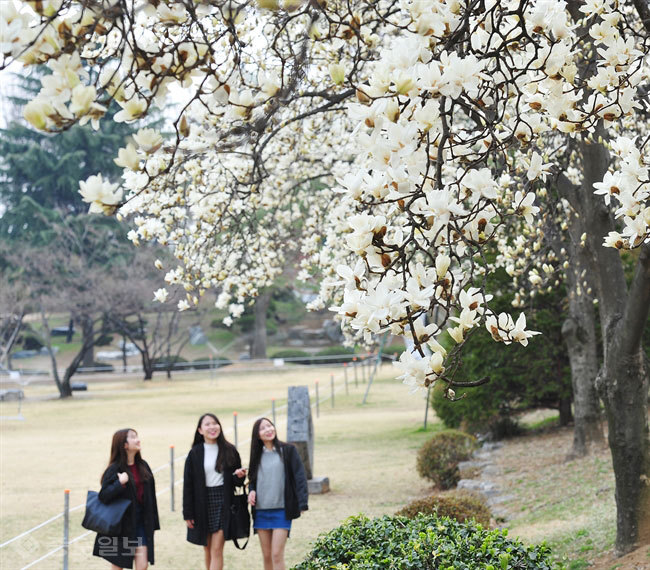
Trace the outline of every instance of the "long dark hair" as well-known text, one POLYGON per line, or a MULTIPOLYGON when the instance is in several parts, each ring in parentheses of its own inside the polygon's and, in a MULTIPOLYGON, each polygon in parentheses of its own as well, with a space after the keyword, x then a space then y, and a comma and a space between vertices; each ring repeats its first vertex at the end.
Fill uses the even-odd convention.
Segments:
MULTIPOLYGON (((115 465, 120 472, 126 472, 131 479, 132 477, 131 472, 128 466, 127 461, 128 457, 125 448, 129 431, 134 431, 137 435, 137 431, 132 428, 125 428, 117 431, 113 434, 109 463, 101 478, 102 482, 111 465, 115 465)), ((134 460, 140 476, 141 480, 145 481, 151 478, 152 474, 143 460, 139 451, 135 455, 134 460)))
POLYGON ((227 465, 233 465, 235 462, 235 447, 226 440, 223 430, 223 428, 217 416, 211 413, 205 413, 199 418, 192 443, 192 447, 205 442, 204 436, 198 432, 204 417, 210 417, 216 421, 220 428, 220 432, 217 438, 218 451, 217 460, 215 466, 215 470, 220 473, 223 472, 224 463, 227 465))
MULTIPOLYGON (((260 417, 254 424, 252 429, 248 476, 250 481, 255 481, 256 479, 264 444, 259 435, 259 429, 261 424, 264 420, 268 421, 275 429, 275 424, 269 419, 265 417, 260 417)), ((274 449, 280 453, 284 442, 280 441, 277 436, 277 428, 273 442, 274 449)))

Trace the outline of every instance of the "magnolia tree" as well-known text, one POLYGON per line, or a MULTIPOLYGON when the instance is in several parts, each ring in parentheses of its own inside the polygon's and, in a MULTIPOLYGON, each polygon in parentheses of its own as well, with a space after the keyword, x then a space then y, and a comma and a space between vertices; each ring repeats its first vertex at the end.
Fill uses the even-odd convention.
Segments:
MULTIPOLYGON (((134 225, 132 242, 154 240, 173 247, 179 265, 166 268, 166 281, 186 288, 178 309, 189 309, 209 286, 220 288, 219 304, 237 318, 245 300, 270 284, 284 266, 283 246, 300 218, 304 270, 317 270, 322 278, 320 304, 332 305, 348 334, 367 340, 386 331, 411 339, 414 348, 397 362, 404 382, 418 390, 440 381, 451 400, 461 388, 485 382, 487 378, 460 378, 456 371, 464 341, 474 328, 485 325, 496 342, 527 344, 536 331, 528 331, 524 314, 493 313, 484 278, 500 263, 520 272, 513 258, 527 257, 539 267, 525 269, 539 286, 546 261, 530 255, 545 229, 538 223, 558 214, 559 196, 570 213, 573 250, 557 264, 587 263, 576 273, 588 272, 600 314, 604 357, 597 383, 606 408, 616 481, 617 547, 622 554, 648 535, 650 461, 647 416, 648 377, 640 344, 650 302, 650 256, 647 104, 650 13, 647 0, 499 0, 416 0, 412 1, 260 0, 253 2, 210 0, 18 0, 2 12, 0 46, 4 62, 45 63, 52 69, 39 96, 25 107, 25 116, 36 128, 55 131, 89 121, 97 128, 111 99, 123 107, 114 120, 135 122, 155 106, 178 105, 171 139, 151 129, 141 129, 115 159, 125 169, 121 182, 94 176, 80 185, 91 211, 128 217, 134 225), (619 251, 631 249, 636 260, 635 276, 626 281, 619 251), (454 349, 445 350, 442 334, 451 337, 454 349)), ((156 298, 165 303, 168 290, 159 289, 156 298)))

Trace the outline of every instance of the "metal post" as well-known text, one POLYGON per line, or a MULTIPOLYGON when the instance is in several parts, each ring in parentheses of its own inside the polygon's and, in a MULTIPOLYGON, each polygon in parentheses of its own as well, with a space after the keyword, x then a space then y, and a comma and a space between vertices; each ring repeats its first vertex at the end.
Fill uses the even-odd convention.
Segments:
POLYGON ((215 373, 214 368, 214 361, 212 355, 210 357, 210 372, 211 382, 214 381, 214 377, 215 373))
POLYGON ((424 429, 428 428, 427 427, 427 421, 428 413, 430 398, 430 394, 431 386, 428 386, 426 400, 425 408, 424 423, 424 429))
POLYGON ((365 358, 361 361, 362 377, 362 382, 365 383, 366 383, 366 371, 365 358))
POLYGON ((275 398, 272 398, 272 412, 273 424, 277 426, 276 415, 276 405, 275 398))
POLYGON ((237 420, 237 412, 235 411, 233 412, 234 430, 234 444, 237 449, 238 446, 238 441, 237 420))
POLYGON ((334 377, 335 376, 331 375, 331 383, 331 405, 333 409, 335 406, 335 402, 334 383, 334 377))
POLYGON ((344 379, 346 395, 349 395, 348 383, 347 372, 347 368, 344 368, 345 372, 344 379))
POLYGON ((359 386, 358 385, 358 381, 357 364, 357 356, 353 357, 353 363, 355 382, 355 387, 359 386))
POLYGON ((319 417, 319 384, 317 380, 315 382, 315 390, 316 410, 316 416, 319 417))
POLYGON ((174 445, 170 445, 170 491, 171 511, 174 512, 175 510, 175 499, 174 490, 175 486, 174 484, 175 480, 174 469, 174 445))
POLYGON ((63 546, 63 570, 68 570, 69 566, 69 498, 70 490, 65 488, 64 493, 64 523, 63 546))

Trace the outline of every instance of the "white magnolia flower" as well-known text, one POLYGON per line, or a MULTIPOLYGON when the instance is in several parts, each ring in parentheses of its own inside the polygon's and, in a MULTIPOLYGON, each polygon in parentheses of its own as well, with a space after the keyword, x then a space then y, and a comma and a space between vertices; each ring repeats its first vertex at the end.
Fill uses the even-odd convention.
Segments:
POLYGON ((140 129, 139 131, 132 137, 142 150, 148 154, 152 154, 162 146, 163 140, 162 136, 156 130, 149 128, 140 129))
POLYGON ((154 300, 159 302, 161 303, 165 303, 168 297, 168 291, 164 288, 158 288, 154 293, 154 300))
POLYGON ((139 169, 140 158, 134 145, 129 143, 126 148, 120 148, 118 151, 118 158, 114 159, 115 164, 133 171, 138 171, 139 169))

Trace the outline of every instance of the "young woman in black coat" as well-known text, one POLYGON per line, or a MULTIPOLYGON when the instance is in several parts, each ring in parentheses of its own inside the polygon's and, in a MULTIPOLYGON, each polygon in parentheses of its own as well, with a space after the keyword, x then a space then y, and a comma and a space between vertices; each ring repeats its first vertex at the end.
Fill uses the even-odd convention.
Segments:
POLYGON ((241 460, 236 448, 226 440, 219 420, 214 414, 206 413, 199 418, 192 446, 185 462, 183 496, 183 514, 187 527, 187 540, 191 543, 204 546, 206 570, 223 570, 223 551, 225 540, 230 540, 230 507, 234 493, 235 486, 242 486, 247 472, 241 466, 241 460))
POLYGON ((308 509, 308 492, 306 474, 297 450, 293 445, 280 441, 277 437, 275 426, 268 418, 260 418, 253 425, 249 466, 249 504, 253 507, 254 531, 258 534, 262 551, 265 570, 285 570, 284 552, 293 519, 297 518, 308 509))
POLYGON ((129 428, 117 430, 113 436, 109 464, 101 478, 102 484, 98 499, 107 504, 116 498, 127 497, 131 500, 131 505, 127 508, 122 523, 121 535, 116 537, 97 534, 92 554, 103 558, 111 563, 111 570, 132 568, 135 560, 135 570, 146 570, 149 563, 154 564, 154 531, 160 528, 158 514, 154 478, 150 467, 142 458, 140 453, 141 445, 137 432, 129 428))

